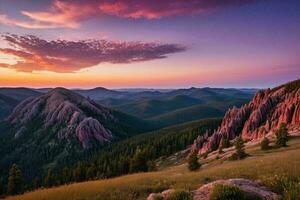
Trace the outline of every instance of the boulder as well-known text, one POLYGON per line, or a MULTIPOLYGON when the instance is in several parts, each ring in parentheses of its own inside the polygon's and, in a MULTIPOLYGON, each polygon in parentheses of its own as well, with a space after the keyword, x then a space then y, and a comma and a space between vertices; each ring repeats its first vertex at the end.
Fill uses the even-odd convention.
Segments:
POLYGON ((247 194, 261 197, 264 200, 279 200, 280 196, 273 192, 269 189, 253 181, 245 179, 229 179, 225 180, 218 180, 207 184, 194 191, 193 192, 193 200, 209 200, 211 192, 216 185, 233 185, 238 187, 247 194))

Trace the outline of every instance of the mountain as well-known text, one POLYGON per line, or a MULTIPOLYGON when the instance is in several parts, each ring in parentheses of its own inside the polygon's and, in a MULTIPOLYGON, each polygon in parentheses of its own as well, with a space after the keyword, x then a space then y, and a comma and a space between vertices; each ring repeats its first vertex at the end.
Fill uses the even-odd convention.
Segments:
POLYGON ((77 93, 78 93, 83 96, 88 97, 95 100, 100 100, 108 98, 118 98, 116 99, 122 98, 126 95, 123 94, 123 92, 119 92, 117 91, 111 90, 101 87, 96 87, 98 88, 83 90, 85 89, 80 89, 72 90, 77 93))
POLYGON ((149 98, 145 99, 135 102, 132 103, 115 106, 113 107, 117 110, 119 110, 123 112, 143 118, 148 118, 156 116, 165 113, 175 110, 179 108, 183 108, 199 104, 200 104, 202 100, 189 97, 187 96, 180 95, 176 96, 173 96, 161 98, 149 98))
POLYGON ((144 121, 120 112, 109 109, 97 104, 92 100, 69 90, 62 88, 56 88, 43 95, 28 98, 19 104, 14 110, 5 122, 0 125, 1 138, 0 145, 0 164, 4 169, 15 162, 32 170, 41 169, 46 166, 57 166, 70 160, 76 160, 89 149, 98 149, 104 144, 130 137, 139 133, 148 131, 153 129, 152 125, 144 121))
POLYGON ((29 97, 38 96, 41 94, 41 93, 32 89, 26 88, 0 88, 0 94, 1 94, 16 100, 20 102, 29 97))
POLYGON ((4 119, 11 113, 15 106, 23 100, 29 97, 36 96, 40 95, 40 93, 30 89, 24 88, 0 88, 0 121, 4 119))
POLYGON ((174 124, 178 124, 192 121, 202 119, 216 117, 220 117, 223 115, 223 111, 212 106, 202 105, 194 105, 196 106, 192 106, 184 108, 174 110, 174 111, 163 114, 150 118, 149 119, 150 121, 155 122, 161 125, 162 126, 170 126, 174 124))
POLYGON ((206 136, 201 136, 196 139, 192 148, 200 153, 210 152, 218 148, 221 141, 225 138, 232 140, 240 134, 244 140, 248 141, 257 140, 269 135, 273 135, 283 122, 287 127, 291 133, 292 132, 300 129, 300 80, 296 80, 272 89, 268 89, 257 92, 254 98, 247 104, 239 108, 234 107, 226 112, 220 127, 209 137, 207 133, 206 136))
POLYGON ((5 117, 9 115, 9 114, 18 103, 18 101, 14 99, 1 94, 0 95, 0 121, 4 119, 5 117))
POLYGON ((107 106, 134 116, 152 121, 160 124, 163 126, 171 125, 210 117, 219 117, 223 115, 230 106, 240 106, 248 102, 254 95, 254 91, 245 89, 242 91, 238 89, 201 88, 191 88, 189 89, 184 89, 174 90, 170 92, 160 93, 154 97, 134 98, 135 93, 131 95, 130 99, 106 99, 99 101, 101 103, 107 106))

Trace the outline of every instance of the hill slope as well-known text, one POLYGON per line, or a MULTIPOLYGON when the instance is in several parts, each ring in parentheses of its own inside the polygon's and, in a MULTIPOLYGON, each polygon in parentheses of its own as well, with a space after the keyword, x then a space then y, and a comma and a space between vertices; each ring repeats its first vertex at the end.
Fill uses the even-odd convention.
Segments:
POLYGON ((12 163, 16 163, 24 168, 28 168, 28 176, 32 176, 32 174, 37 174, 44 168, 51 166, 55 167, 74 160, 80 159, 80 155, 87 149, 100 148, 102 144, 126 138, 152 129, 152 126, 146 122, 125 114, 100 106, 93 101, 69 90, 61 88, 56 88, 43 95, 26 99, 17 106, 7 120, 0 125, 1 133, 0 151, 1 159, 0 157, 1 173, 5 173, 8 168, 12 163))
POLYGON ((218 117, 223 115, 230 106, 240 106, 248 102, 254 95, 253 90, 224 89, 212 88, 191 88, 189 89, 181 89, 163 93, 158 92, 153 96, 139 98, 142 96, 140 95, 136 96, 138 93, 133 93, 130 98, 124 98, 116 99, 114 98, 104 99, 99 102, 115 109, 138 117, 160 123, 164 126, 176 124, 204 118, 214 117, 218 117))
POLYGON ((294 193, 299 187, 300 171, 296 170, 300 164, 300 139, 296 138, 289 142, 289 147, 272 151, 264 152, 260 150, 257 146, 246 149, 252 156, 244 160, 232 161, 215 160, 201 167, 201 169, 195 172, 190 172, 185 164, 171 167, 162 171, 147 173, 141 173, 129 175, 111 179, 98 180, 62 186, 49 189, 42 189, 32 192, 27 193, 23 195, 6 198, 9 200, 48 200, 85 199, 96 200, 105 197, 106 200, 123 200, 127 199, 136 200, 145 200, 148 195, 153 192, 159 192, 169 188, 189 190, 193 191, 202 185, 215 180, 233 178, 245 178, 253 180, 257 180, 261 183, 270 187, 277 192, 288 193, 294 186, 294 193), (281 187, 287 188, 287 191, 280 191, 281 187), (292 177, 294 182, 290 181, 288 177, 292 177))
POLYGON ((10 114, 13 109, 18 103, 18 101, 14 99, 1 94, 0 95, 0 121, 4 119, 10 114))
POLYGON ((41 93, 35 91, 27 88, 0 88, 0 121, 6 118, 12 111, 18 103, 29 97, 36 96, 40 95, 41 93))

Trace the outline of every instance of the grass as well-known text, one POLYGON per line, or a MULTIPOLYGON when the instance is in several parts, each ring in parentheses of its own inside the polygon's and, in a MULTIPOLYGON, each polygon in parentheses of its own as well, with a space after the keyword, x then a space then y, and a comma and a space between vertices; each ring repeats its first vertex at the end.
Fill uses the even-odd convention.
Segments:
MULTIPOLYGON (((233 161, 216 160, 206 164, 199 170, 195 172, 189 172, 187 168, 186 164, 171 167, 158 172, 134 174, 111 179, 86 182, 69 185, 48 189, 43 189, 25 194, 20 196, 8 197, 9 200, 83 200, 91 199, 92 200, 125 200, 123 199, 137 200, 146 199, 147 195, 152 192, 159 192, 168 188, 172 188, 182 190, 193 190, 208 182, 219 179, 236 178, 248 178, 254 180, 260 181, 280 192, 286 192, 283 184, 272 184, 275 177, 291 177, 298 180, 300 179, 300 138, 295 138, 288 142, 289 147, 265 151, 261 151, 259 145, 246 150, 251 156, 243 160, 233 161)), ((295 187, 289 185, 285 187, 295 187)))

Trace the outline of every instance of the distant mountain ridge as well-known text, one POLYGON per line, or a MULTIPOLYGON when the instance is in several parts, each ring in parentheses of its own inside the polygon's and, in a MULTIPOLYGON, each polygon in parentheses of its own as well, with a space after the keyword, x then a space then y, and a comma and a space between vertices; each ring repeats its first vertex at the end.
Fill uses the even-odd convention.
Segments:
POLYGON ((6 118, 12 111, 16 105, 25 99, 31 97, 40 95, 41 93, 38 92, 34 90, 26 88, 0 88, 0 121, 6 118))
MULTIPOLYGON (((239 106, 249 101, 253 97, 256 90, 254 89, 234 89, 212 88, 195 88, 195 87, 184 89, 163 90, 155 89, 138 89, 112 90, 101 87, 90 89, 73 89, 72 91, 85 97, 92 99, 99 104, 104 106, 136 117, 152 121, 157 124, 165 126, 211 117, 221 117, 229 107, 233 105, 239 106), (196 109, 198 112, 195 114, 196 109)), ((21 97, 19 101, 23 100, 28 97, 44 94, 53 89, 49 88, 34 89, 20 88, 4 88, 0 89, 0 94, 2 90, 4 95, 8 94, 13 98, 14 96, 21 97)), ((3 112, 2 119, 8 116, 12 109, 8 109, 7 111, 3 112)))
POLYGON ((208 133, 204 136, 199 136, 195 141, 193 145, 193 149, 201 154, 212 151, 217 149, 221 142, 221 140, 227 139, 231 140, 240 135, 241 135, 244 140, 258 140, 268 135, 272 135, 279 127, 283 122, 290 131, 300 130, 300 80, 296 80, 272 89, 260 90, 251 101, 239 108, 235 107, 227 111, 219 128, 209 137, 208 133))

